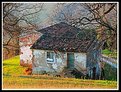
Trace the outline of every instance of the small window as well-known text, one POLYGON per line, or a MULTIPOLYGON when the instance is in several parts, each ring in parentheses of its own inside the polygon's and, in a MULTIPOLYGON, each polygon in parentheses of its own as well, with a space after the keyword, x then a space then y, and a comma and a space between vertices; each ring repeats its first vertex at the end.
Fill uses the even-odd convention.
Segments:
POLYGON ((47 52, 47 62, 54 62, 54 52, 47 52))

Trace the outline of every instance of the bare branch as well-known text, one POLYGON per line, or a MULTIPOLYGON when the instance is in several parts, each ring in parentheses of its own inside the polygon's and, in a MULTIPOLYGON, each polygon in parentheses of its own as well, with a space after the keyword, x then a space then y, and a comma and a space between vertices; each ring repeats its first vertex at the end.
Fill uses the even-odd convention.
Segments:
POLYGON ((109 13, 112 9, 115 9, 113 8, 117 5, 115 4, 114 4, 105 12, 103 13, 105 14, 109 13))

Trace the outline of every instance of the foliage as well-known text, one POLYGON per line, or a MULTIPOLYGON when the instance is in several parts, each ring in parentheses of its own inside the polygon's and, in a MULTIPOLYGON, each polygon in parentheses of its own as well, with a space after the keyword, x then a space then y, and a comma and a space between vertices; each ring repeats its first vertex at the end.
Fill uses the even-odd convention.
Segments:
POLYGON ((112 52, 110 50, 106 49, 102 51, 102 54, 110 55, 112 52))
POLYGON ((102 50, 102 54, 106 55, 113 58, 117 58, 117 52, 115 51, 111 51, 107 49, 103 49, 105 50, 102 50))
POLYGON ((85 89, 90 88, 115 88, 117 87, 117 83, 116 81, 100 80, 87 80, 71 78, 64 78, 56 77, 45 75, 24 75, 23 72, 26 68, 27 67, 23 67, 19 65, 20 61, 19 56, 17 56, 8 60, 3 61, 3 88, 8 88, 13 89, 20 88, 18 89, 26 88, 30 88, 28 89, 33 88, 31 89, 38 88, 62 88, 60 89, 65 88, 70 88, 68 89, 72 88, 72 89, 76 88, 80 89, 78 88, 87 88, 85 89))
POLYGON ((104 69, 105 75, 105 79, 110 80, 117 80, 117 69, 110 66, 109 64, 105 63, 104 69))

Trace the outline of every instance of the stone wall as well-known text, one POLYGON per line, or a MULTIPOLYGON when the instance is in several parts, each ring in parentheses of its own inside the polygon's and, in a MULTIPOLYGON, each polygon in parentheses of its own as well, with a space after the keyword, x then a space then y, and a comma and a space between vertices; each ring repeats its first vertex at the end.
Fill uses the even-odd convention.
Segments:
MULTIPOLYGON (((49 72, 54 72, 61 73, 63 71, 64 67, 67 67, 67 53, 61 52, 57 52, 55 53, 54 51, 46 50, 41 50, 33 49, 33 56, 34 54, 33 63, 33 74, 40 74, 44 71, 49 72), (48 62, 47 59, 47 52, 53 52, 54 54, 54 61, 52 62, 48 62)), ((86 68, 86 54, 84 53, 74 53, 74 59, 75 57, 74 62, 75 62, 74 65, 75 63, 74 67, 78 69, 80 71, 81 71, 85 72, 86 68)))

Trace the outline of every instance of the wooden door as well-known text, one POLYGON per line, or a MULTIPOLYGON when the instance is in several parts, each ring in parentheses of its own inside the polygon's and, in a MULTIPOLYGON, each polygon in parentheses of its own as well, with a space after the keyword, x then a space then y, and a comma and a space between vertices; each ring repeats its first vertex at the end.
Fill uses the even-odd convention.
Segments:
POLYGON ((74 68, 74 53, 67 53, 67 68, 72 69, 74 68))

